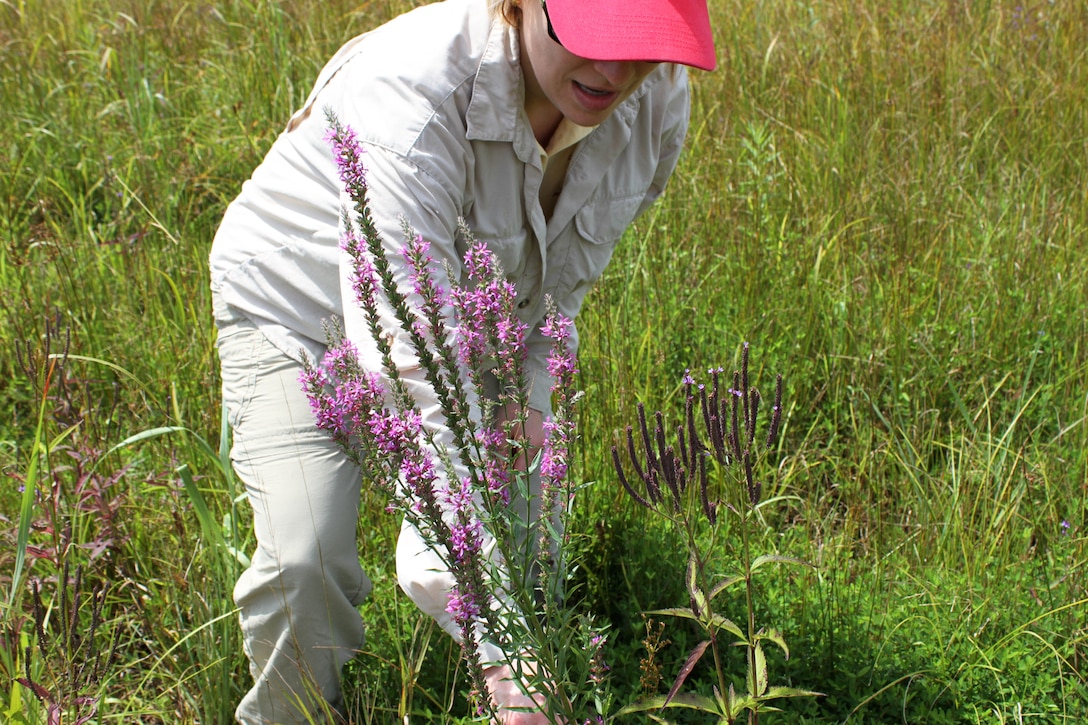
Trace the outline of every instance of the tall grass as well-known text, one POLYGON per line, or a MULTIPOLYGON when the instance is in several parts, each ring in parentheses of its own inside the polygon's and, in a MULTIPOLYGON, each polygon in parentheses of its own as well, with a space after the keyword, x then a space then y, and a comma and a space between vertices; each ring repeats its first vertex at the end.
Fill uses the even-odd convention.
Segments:
MULTIPOLYGON (((623 697, 637 696, 646 627, 639 612, 684 601, 683 556, 665 530, 624 500, 607 453, 638 402, 678 412, 683 370, 736 365, 740 340, 749 340, 764 368, 785 373, 787 408, 766 529, 779 550, 817 565, 763 580, 761 619, 790 632, 791 659, 773 668, 826 698, 789 704, 781 722, 1081 722, 1088 718, 1088 582, 1085 578, 1088 502, 1088 6, 1080 2, 743 2, 713 0, 721 64, 714 74, 695 73, 690 147, 665 197, 629 232, 582 314, 581 478, 598 482, 582 499, 575 524, 585 541, 585 605, 613 621, 612 675, 623 697)), ((248 682, 229 593, 250 541, 245 507, 219 459, 220 413, 205 259, 220 214, 308 90, 319 67, 344 39, 406 9, 410 2, 111 0, 0 1, 0 336, 0 462, 9 482, 0 488, 0 666, 5 682, 0 720, 45 723, 46 710, 16 676, 51 687, 64 671, 63 652, 37 648, 28 576, 42 581, 43 602, 60 608, 64 563, 83 566, 85 582, 110 582, 100 635, 118 633, 117 663, 90 690, 103 722, 224 723, 248 682), (13 581, 20 526, 34 549, 13 581), (55 342, 69 333, 67 355, 55 342)), ((397 594, 390 566, 395 524, 381 513, 381 497, 364 498, 359 551, 376 590, 364 608, 369 642, 346 674, 359 722, 463 720, 455 653, 397 594)), ((655 659, 670 682, 698 634, 671 627, 655 659)))

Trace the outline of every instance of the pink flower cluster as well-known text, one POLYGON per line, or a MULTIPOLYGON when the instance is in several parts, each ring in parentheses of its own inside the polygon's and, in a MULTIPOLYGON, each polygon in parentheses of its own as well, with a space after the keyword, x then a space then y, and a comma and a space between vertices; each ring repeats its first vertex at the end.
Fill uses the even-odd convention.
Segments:
POLYGON ((483 579, 477 576, 482 543, 483 529, 473 498, 473 487, 470 479, 466 478, 456 484, 452 484, 446 492, 445 501, 448 510, 452 513, 453 519, 449 529, 450 533, 448 549, 452 557, 450 564, 454 572, 463 571, 467 576, 459 576, 457 586, 451 591, 446 610, 460 626, 465 638, 471 638, 474 627, 481 613, 481 594, 479 590, 483 579))
POLYGON ((460 355, 466 366, 480 368, 491 360, 500 366, 500 376, 513 377, 526 358, 526 340, 529 327, 515 315, 517 295, 514 285, 499 276, 493 253, 484 244, 476 242, 466 253, 464 263, 469 279, 476 285, 455 288, 450 295, 458 312, 460 355))
POLYGON ((328 351, 321 367, 305 369, 300 379, 309 396, 310 404, 319 428, 327 431, 337 440, 346 441, 359 432, 369 419, 371 414, 382 406, 385 393, 379 374, 363 371, 359 368, 357 350, 351 342, 345 339, 328 351))
POLYGON ((540 333, 554 341, 547 362, 547 370, 553 380, 552 391, 556 399, 557 415, 544 421, 545 443, 542 453, 541 466, 543 495, 551 508, 568 503, 559 501, 559 493, 562 489, 568 472, 569 449, 574 427, 571 411, 573 404, 574 376, 577 372, 575 359, 569 348, 573 324, 571 320, 553 311, 546 319, 540 333))
POLYGON ((362 160, 364 150, 359 142, 355 131, 350 127, 335 127, 329 129, 324 136, 325 142, 331 146, 339 173, 340 180, 349 190, 354 191, 366 188, 365 169, 362 160))

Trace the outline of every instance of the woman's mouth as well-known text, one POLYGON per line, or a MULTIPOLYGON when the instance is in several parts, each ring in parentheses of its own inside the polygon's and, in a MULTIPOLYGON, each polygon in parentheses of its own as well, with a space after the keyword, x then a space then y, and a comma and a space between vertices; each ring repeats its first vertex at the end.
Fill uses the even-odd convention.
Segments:
POLYGON ((618 95, 618 91, 590 87, 582 84, 577 81, 573 81, 573 86, 575 95, 578 101, 583 107, 592 112, 600 112, 605 110, 610 107, 618 95))

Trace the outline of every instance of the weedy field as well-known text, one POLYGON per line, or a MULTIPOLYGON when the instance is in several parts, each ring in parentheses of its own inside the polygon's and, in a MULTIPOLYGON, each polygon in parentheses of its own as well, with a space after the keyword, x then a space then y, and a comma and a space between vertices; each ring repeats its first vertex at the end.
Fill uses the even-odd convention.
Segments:
MULTIPOLYGON (((750 544, 812 565, 761 569, 754 594, 759 621, 783 633, 791 656, 767 649, 772 680, 824 694, 782 701, 767 723, 1080 723, 1088 718, 1088 4, 1074 0, 1023 4, 1011 0, 892 2, 711 0, 721 64, 714 73, 693 72, 693 120, 684 157, 667 193, 628 233, 580 317, 582 398, 574 475, 590 484, 579 498, 573 525, 580 542, 579 603, 613 629, 606 653, 617 704, 667 692, 699 637, 694 625, 646 612, 689 605, 684 542, 623 492, 610 456, 641 403, 670 417, 682 415, 684 371, 739 367, 742 341, 752 345, 752 380, 769 399, 776 373, 784 375, 783 417, 750 544)), ((343 41, 410 7, 404 0, 34 0, 0 0, 0 437, 0 719, 14 723, 227 723, 248 679, 230 590, 253 545, 244 494, 230 473, 221 418, 205 257, 222 212, 306 94, 321 65, 343 41)), ((365 495, 359 552, 376 590, 363 608, 369 642, 344 675, 356 722, 469 723, 456 649, 396 591, 392 552, 398 526, 377 495, 365 495)), ((740 541, 728 527, 715 540, 724 577, 740 541)), ((712 695, 711 669, 700 663, 683 690, 712 695)), ((727 616, 743 616, 740 593, 720 603, 727 616)), ((744 688, 745 660, 723 663, 744 688)), ((696 713, 669 714, 670 722, 702 722, 696 713)))

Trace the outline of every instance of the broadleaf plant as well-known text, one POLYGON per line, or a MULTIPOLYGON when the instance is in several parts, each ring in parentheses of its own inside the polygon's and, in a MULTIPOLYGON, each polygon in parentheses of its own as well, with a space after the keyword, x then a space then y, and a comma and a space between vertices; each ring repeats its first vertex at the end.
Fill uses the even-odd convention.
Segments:
POLYGON ((741 369, 733 373, 732 386, 722 390, 721 369, 710 370, 710 386, 697 384, 690 375, 685 375, 685 416, 670 438, 663 413, 655 413, 651 430, 643 404, 638 405, 638 424, 626 427, 626 463, 617 445, 611 451, 619 482, 635 501, 673 523, 688 546, 689 556, 685 579, 690 606, 661 609, 646 613, 695 621, 707 636, 689 654, 667 695, 648 698, 619 710, 619 715, 642 713, 661 723, 660 711, 676 707, 699 710, 712 716, 712 722, 735 723, 746 715, 750 725, 758 722, 760 713, 775 710, 774 701, 791 697, 818 696, 818 692, 783 686, 772 686, 764 643, 774 644, 788 659, 790 652, 783 635, 775 629, 756 626, 755 615, 755 573, 769 564, 806 564, 801 560, 772 552, 754 556, 751 548, 764 486, 756 474, 767 453, 776 445, 782 416, 782 376, 778 376, 766 434, 757 437, 761 395, 749 381, 749 345, 743 344, 741 369), (722 509, 736 520, 740 541, 737 571, 712 584, 708 579, 716 547, 703 543, 699 530, 708 527, 716 534, 723 525, 722 509), (680 692, 692 671, 708 651, 713 657, 716 679, 712 696, 680 692), (715 609, 715 599, 740 584, 744 586, 745 620, 740 626, 715 609), (725 648, 737 646, 745 650, 745 692, 738 694, 726 673, 725 648))

